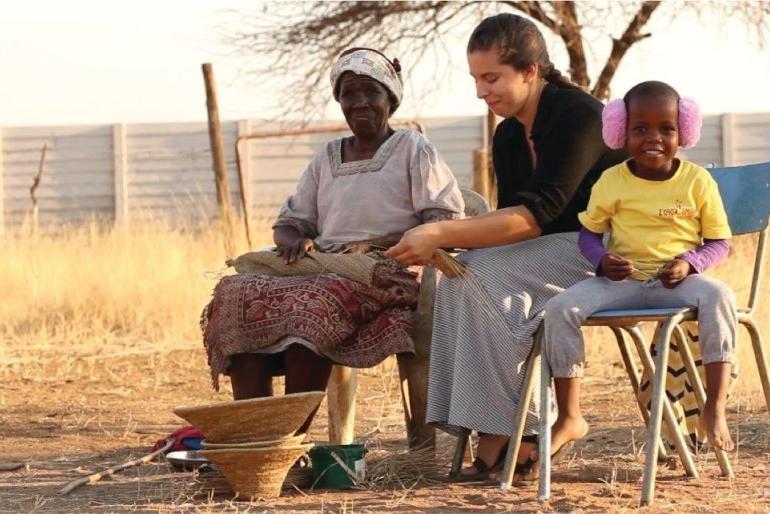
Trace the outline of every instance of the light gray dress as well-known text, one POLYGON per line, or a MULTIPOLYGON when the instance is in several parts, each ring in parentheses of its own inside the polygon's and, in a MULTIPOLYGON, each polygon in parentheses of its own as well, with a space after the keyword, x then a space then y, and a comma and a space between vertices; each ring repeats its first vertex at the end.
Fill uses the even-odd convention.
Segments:
POLYGON ((379 148, 371 159, 343 163, 341 154, 342 138, 332 140, 317 152, 299 180, 295 193, 286 200, 274 226, 287 225, 295 227, 306 237, 314 239, 322 251, 335 251, 349 243, 388 239, 395 243, 404 232, 422 223, 462 217, 464 207, 461 193, 454 175, 434 146, 420 133, 410 129, 397 129, 379 148))

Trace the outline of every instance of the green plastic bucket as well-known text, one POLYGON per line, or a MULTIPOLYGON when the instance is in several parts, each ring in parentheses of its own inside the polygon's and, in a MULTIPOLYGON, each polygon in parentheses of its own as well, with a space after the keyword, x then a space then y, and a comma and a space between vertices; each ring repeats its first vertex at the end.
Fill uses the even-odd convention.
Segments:
POLYGON ((364 455, 367 451, 363 444, 350 444, 348 445, 323 445, 312 448, 309 453, 315 482, 314 487, 325 489, 347 489, 355 485, 350 475, 353 474, 358 482, 364 480, 366 471, 364 455), (342 467, 334 456, 335 456, 348 468, 349 472, 342 467))

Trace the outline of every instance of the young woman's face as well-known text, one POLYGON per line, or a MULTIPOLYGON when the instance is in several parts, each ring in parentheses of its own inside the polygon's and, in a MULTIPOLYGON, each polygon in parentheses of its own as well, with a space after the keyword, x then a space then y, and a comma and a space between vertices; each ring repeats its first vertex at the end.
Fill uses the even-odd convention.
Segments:
POLYGON ((675 99, 662 97, 642 97, 631 98, 628 108, 627 149, 635 163, 636 171, 651 178, 667 178, 673 170, 673 163, 679 143, 678 118, 678 104, 675 99))
POLYGON ((484 100, 492 111, 499 116, 506 118, 520 116, 528 104, 527 101, 530 97, 537 74, 537 67, 532 65, 530 69, 522 72, 515 69, 510 65, 499 62, 499 51, 496 47, 488 50, 476 50, 468 54, 469 71, 476 84, 477 97, 484 100))
POLYGON ((377 137, 387 126, 387 121, 390 115, 391 107, 388 93, 384 86, 372 78, 355 74, 347 71, 340 80, 339 102, 347 123, 352 131, 356 136, 368 138, 377 137))

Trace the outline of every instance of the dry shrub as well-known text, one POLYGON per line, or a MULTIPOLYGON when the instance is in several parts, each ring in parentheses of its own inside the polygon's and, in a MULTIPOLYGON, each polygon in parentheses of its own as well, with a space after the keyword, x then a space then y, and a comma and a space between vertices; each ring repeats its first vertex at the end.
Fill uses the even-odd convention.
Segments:
MULTIPOLYGON (((214 226, 174 227, 162 221, 131 225, 130 229, 107 228, 95 222, 61 231, 46 233, 35 237, 10 233, 0 238, 0 281, 5 300, 0 303, 0 337, 33 346, 64 343, 68 346, 121 339, 122 347, 148 343, 154 346, 184 344, 199 339, 198 317, 212 290, 217 272, 223 270, 225 257, 220 231, 214 226)), ((239 249, 246 251, 244 243, 240 242, 239 249)))

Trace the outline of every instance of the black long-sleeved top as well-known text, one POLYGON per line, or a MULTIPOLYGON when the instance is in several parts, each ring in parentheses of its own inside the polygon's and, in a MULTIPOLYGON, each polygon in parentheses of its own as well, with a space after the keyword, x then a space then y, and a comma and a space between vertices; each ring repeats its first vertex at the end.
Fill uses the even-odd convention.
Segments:
POLYGON ((584 91, 566 88, 549 83, 542 91, 531 135, 538 165, 533 169, 523 125, 514 118, 505 119, 497 126, 493 141, 493 159, 498 186, 498 209, 522 204, 531 211, 544 234, 579 230, 578 213, 586 208, 591 188, 603 171, 627 158, 625 150, 610 150, 603 142, 601 132, 601 113, 603 106, 599 100, 584 91))

